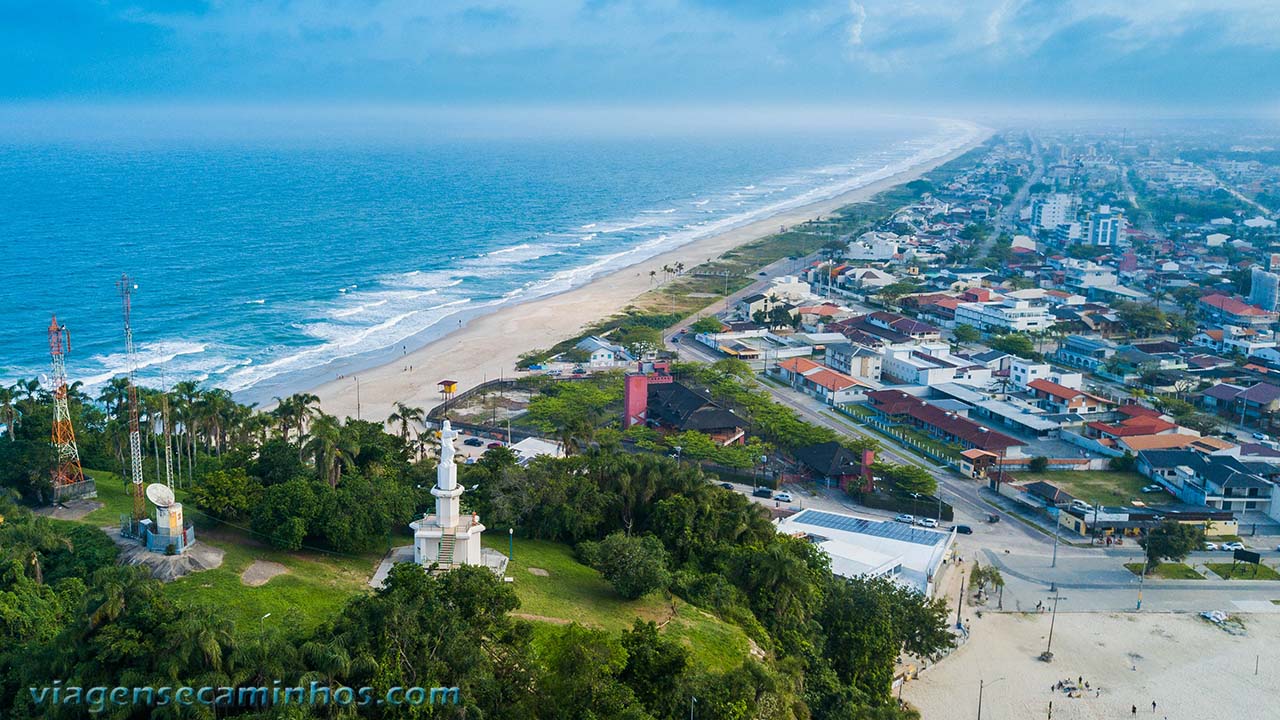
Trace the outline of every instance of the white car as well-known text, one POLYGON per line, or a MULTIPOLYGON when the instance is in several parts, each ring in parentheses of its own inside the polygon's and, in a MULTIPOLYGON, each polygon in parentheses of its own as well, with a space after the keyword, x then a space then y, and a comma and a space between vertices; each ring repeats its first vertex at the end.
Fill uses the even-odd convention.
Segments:
POLYGON ((792 502, 792 497, 789 492, 779 492, 774 495, 774 499, 778 501, 785 502, 792 502))
POLYGON ((1205 542, 1203 545, 1202 550, 1207 551, 1216 551, 1220 548, 1218 545, 1212 542, 1205 542))
POLYGON ((1239 542, 1226 542, 1221 545, 1221 549, 1225 551, 1245 550, 1245 546, 1239 542))
POLYGON ((935 528, 939 526, 936 520, 932 518, 918 518, 915 523, 923 527, 930 528, 935 528))
POLYGON ((913 515, 907 514, 899 514, 893 519, 897 522, 903 523, 910 524, 914 523, 915 519, 913 515))

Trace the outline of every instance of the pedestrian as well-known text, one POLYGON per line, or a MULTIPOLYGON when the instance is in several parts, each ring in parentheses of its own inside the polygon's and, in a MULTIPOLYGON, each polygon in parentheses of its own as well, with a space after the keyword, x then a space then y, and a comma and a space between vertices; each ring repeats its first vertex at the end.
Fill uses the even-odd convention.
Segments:
POLYGON ((1157 703, 1153 699, 1152 704, 1152 708, 1153 714, 1156 713, 1157 703))
POLYGON ((1133 705, 1131 709, 1131 714, 1136 716, 1136 705, 1133 705))

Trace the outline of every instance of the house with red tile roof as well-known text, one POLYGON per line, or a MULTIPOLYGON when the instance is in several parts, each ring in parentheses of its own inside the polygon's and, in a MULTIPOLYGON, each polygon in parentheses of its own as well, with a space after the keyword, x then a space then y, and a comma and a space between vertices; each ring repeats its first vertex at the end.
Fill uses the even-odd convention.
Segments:
POLYGON ((1260 307, 1248 304, 1238 299, 1217 293, 1213 293, 1199 299, 1199 308, 1202 316, 1210 320, 1238 326, 1247 326, 1268 325, 1274 323, 1280 317, 1277 313, 1264 310, 1260 307))
POLYGON ((1027 383, 1027 391, 1038 401, 1040 406, 1049 412, 1060 413, 1091 414, 1105 412, 1113 408, 1115 404, 1105 399, 1080 390, 1067 387, 1047 379, 1040 378, 1027 383))
POLYGON ((871 386, 857 379, 804 357, 795 357, 781 361, 769 369, 772 374, 796 388, 821 399, 831 405, 843 404, 859 401, 871 386))
POLYGON ((865 393, 872 409, 887 418, 916 427, 946 443, 956 443, 967 449, 975 448, 1001 454, 1019 454, 1018 448, 1027 445, 1023 441, 989 429, 957 413, 946 410, 899 390, 878 390, 865 393))

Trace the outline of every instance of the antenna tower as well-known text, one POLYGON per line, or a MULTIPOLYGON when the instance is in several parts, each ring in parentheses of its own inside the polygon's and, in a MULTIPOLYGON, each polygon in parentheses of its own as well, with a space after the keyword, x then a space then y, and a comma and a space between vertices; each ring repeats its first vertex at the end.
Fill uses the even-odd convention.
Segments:
POLYGON ((136 357, 130 319, 131 307, 131 294, 135 286, 127 274, 123 274, 117 284, 122 300, 126 353, 128 368, 128 399, 130 420, 129 429, 129 439, 131 462, 131 472, 133 503, 133 519, 138 522, 144 518, 143 479, 139 422, 139 405, 136 384, 136 357))
POLYGON ((170 490, 174 488, 173 479, 173 467, 172 458, 171 435, 170 409, 169 405, 168 390, 161 394, 161 407, 165 447, 164 451, 165 473, 165 477, 166 483, 170 490))
POLYGON ((52 473, 52 482, 55 500, 60 499, 63 490, 85 481, 68 405, 68 389, 65 367, 65 354, 70 351, 70 336, 65 326, 59 326, 55 314, 48 329, 53 374, 52 381, 54 388, 54 413, 51 442, 55 449, 57 457, 52 473))

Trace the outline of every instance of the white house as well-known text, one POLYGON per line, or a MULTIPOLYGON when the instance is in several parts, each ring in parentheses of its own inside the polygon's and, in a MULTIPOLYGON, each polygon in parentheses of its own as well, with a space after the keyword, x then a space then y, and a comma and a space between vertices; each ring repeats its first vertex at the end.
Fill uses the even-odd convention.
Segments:
POLYGON ((957 324, 968 324, 984 331, 1004 333, 1014 331, 1020 332, 1044 330, 1054 324, 1055 320, 1044 305, 1037 302, 1009 298, 998 301, 962 303, 957 306, 955 320, 957 324))
POLYGON ((588 362, 591 367, 616 367, 630 364, 635 360, 622 346, 610 343, 606 340, 596 336, 590 336, 576 343, 576 349, 591 353, 588 362))

